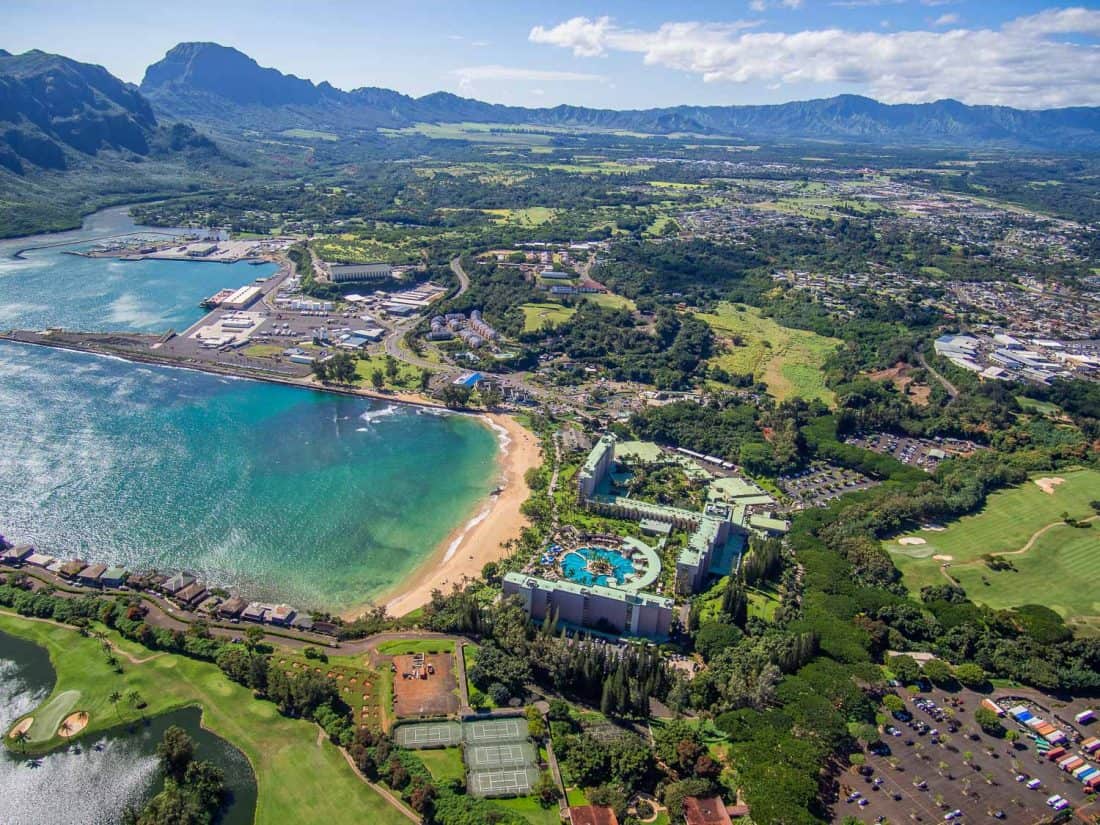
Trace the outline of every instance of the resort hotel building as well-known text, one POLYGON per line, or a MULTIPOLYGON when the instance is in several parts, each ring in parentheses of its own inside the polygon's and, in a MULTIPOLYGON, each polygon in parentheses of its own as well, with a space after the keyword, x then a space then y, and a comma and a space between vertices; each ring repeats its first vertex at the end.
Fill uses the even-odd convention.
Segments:
POLYGON ((645 637, 667 637, 675 607, 673 599, 652 594, 632 592, 605 585, 583 585, 570 581, 553 581, 509 571, 503 578, 503 591, 506 596, 517 595, 530 616, 538 621, 551 617, 576 626, 599 629, 618 634, 645 637))
MULTIPOLYGON (((726 576, 735 571, 750 535, 776 536, 786 533, 787 522, 752 510, 774 503, 770 496, 746 480, 735 477, 721 477, 712 481, 703 513, 617 495, 612 484, 617 438, 610 433, 600 438, 577 473, 578 503, 592 512, 639 522, 643 534, 667 537, 674 528, 688 533, 687 545, 677 554, 673 588, 677 596, 689 596, 704 589, 712 576, 726 576)), ((566 553, 557 563, 562 579, 512 572, 504 577, 503 593, 518 596, 531 617, 542 620, 548 616, 581 627, 604 629, 631 636, 666 637, 676 608, 674 599, 642 591, 659 577, 660 561, 655 552, 643 542, 625 538, 622 551, 585 547, 566 553), (590 563, 598 558, 603 575, 594 572, 590 563)), ((542 563, 556 559, 561 547, 552 547, 542 563)))

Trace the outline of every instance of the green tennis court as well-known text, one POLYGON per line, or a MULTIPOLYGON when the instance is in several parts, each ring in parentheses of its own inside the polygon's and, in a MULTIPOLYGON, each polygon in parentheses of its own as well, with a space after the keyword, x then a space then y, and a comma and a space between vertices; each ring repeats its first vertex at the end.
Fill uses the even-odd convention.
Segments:
POLYGON ((526 765, 534 765, 537 760, 534 746, 529 743, 507 743, 496 745, 467 745, 465 751, 466 763, 471 770, 485 770, 501 768, 514 768, 526 765))
POLYGON ((516 742, 522 742, 528 738, 526 720, 517 718, 504 718, 481 720, 463 723, 463 737, 466 743, 473 745, 478 744, 494 744, 516 742))
POLYGON ((399 725, 394 730, 394 740, 399 746, 409 749, 439 748, 457 746, 462 742, 462 726, 457 722, 449 721, 399 725))
POLYGON ((539 776, 537 768, 530 766, 524 768, 477 771, 471 772, 468 777, 468 789, 471 795, 482 797, 495 797, 524 796, 530 793, 539 776))

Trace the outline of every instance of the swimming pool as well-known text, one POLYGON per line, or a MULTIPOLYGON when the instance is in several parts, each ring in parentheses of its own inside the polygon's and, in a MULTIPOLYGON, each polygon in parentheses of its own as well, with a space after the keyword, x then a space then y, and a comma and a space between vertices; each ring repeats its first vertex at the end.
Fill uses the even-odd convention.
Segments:
POLYGON ((612 586, 621 585, 629 575, 634 575, 634 562, 620 551, 594 547, 584 547, 568 553, 561 559, 561 569, 564 576, 571 581, 588 586, 612 586), (589 563, 596 560, 605 561, 611 568, 611 573, 596 573, 589 569, 589 563))

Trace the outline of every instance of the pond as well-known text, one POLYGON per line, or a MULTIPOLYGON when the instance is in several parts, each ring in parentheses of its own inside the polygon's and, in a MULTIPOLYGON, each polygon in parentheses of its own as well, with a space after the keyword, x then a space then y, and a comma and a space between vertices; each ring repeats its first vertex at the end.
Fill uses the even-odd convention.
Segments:
MULTIPOLYGON (((173 724, 185 729, 196 743, 196 757, 213 763, 223 770, 232 801, 220 820, 223 825, 248 825, 253 822, 257 793, 255 777, 246 757, 231 744, 201 727, 199 708, 188 708, 151 719, 145 723, 87 737, 65 749, 32 759, 0 746, 0 791, 3 825, 106 825, 118 822, 127 805, 141 806, 162 787, 155 749, 167 728, 173 724)), ((0 730, 6 733, 17 719, 34 709, 52 690, 56 677, 46 651, 37 645, 0 632, 0 730)))

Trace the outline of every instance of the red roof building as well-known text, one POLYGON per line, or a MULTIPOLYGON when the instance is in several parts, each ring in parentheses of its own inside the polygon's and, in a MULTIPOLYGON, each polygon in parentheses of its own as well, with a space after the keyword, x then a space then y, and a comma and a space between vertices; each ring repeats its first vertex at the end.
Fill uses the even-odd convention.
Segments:
POLYGON ((568 812, 573 825, 618 825, 618 821, 613 809, 609 807, 588 805, 584 806, 571 807, 568 812))
POLYGON ((732 825, 732 821, 728 813, 724 801, 719 797, 700 798, 696 797, 684 797, 683 802, 683 812, 686 825, 732 825))

